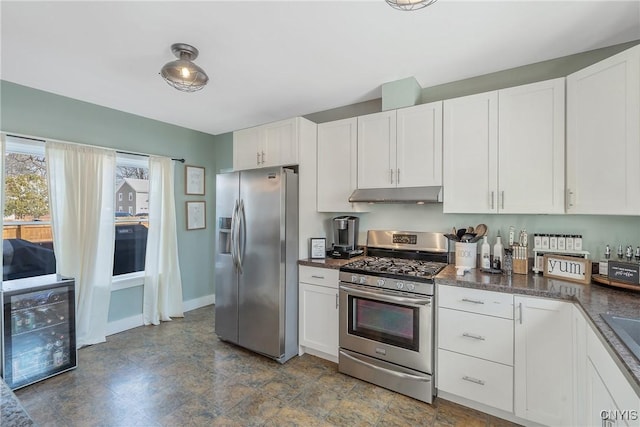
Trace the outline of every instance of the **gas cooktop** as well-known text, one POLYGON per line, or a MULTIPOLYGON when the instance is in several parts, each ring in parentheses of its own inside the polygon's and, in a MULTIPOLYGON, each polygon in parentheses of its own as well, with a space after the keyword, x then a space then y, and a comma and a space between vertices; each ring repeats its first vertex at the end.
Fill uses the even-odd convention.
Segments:
POLYGON ((387 274, 394 277, 403 276, 409 276, 413 278, 418 278, 431 279, 447 265, 446 263, 421 260, 372 256, 368 256, 362 259, 352 262, 342 267, 341 271, 363 274, 368 274, 372 273, 379 276, 387 274))

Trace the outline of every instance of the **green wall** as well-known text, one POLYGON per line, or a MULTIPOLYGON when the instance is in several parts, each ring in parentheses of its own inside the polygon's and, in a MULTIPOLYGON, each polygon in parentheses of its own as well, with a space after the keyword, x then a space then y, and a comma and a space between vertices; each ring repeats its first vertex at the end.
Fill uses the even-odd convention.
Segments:
MULTIPOLYGON (((215 172, 221 167, 229 167, 231 150, 228 135, 218 137, 111 109, 4 81, 0 81, 0 129, 5 132, 113 148, 118 150, 160 155, 186 159, 186 164, 206 167, 206 177, 207 229, 186 231, 185 220, 185 200, 202 200, 202 197, 184 195, 184 164, 176 163, 175 181, 176 191, 176 209, 178 225, 178 241, 184 301, 212 295, 214 288, 214 275, 211 267, 214 256, 214 245, 213 241, 215 198, 215 172), (217 141, 220 141, 221 156, 216 155, 217 141)), ((141 313, 142 295, 140 289, 123 289, 112 293, 109 320, 123 319, 141 313)))

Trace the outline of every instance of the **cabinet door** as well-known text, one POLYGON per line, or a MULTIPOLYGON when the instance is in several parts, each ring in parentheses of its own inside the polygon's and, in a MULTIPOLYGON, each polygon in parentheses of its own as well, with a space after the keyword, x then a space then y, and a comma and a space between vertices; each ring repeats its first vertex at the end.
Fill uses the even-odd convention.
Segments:
POLYGON ((547 425, 573 425, 573 378, 572 304, 560 301, 516 296, 514 300, 516 309, 515 326, 514 379, 515 388, 514 405, 515 415, 525 419, 547 425))
POLYGON ((499 91, 498 174, 498 211, 502 213, 564 213, 564 125, 565 121, 564 106, 564 78, 560 78, 516 87, 499 91))
POLYGON ((358 188, 388 188, 396 186, 396 161, 395 157, 396 147, 396 111, 392 110, 358 117, 358 188))
POLYGON ((233 166, 234 170, 238 170, 253 169, 261 166, 261 160, 259 131, 259 127, 254 127, 233 132, 233 166))
POLYGON ((442 101, 397 110, 396 182, 398 187, 437 186, 442 185, 442 101))
POLYGON ((444 101, 443 154, 443 169, 444 213, 497 213, 497 136, 498 124, 497 91, 453 99, 444 101))
POLYGON ((640 180, 640 46, 634 47, 577 72, 567 77, 567 213, 580 214, 607 214, 640 215, 640 194, 638 187, 640 180))
MULTIPOLYGON (((618 425, 611 417, 618 408, 617 408, 613 399, 609 393, 605 384, 592 363, 588 360, 586 372, 586 383, 587 393, 586 397, 587 411, 587 425, 593 427, 610 426, 612 427, 618 425)), ((627 424, 618 424, 622 426, 627 424)))
POLYGON ((297 123, 295 118, 268 124, 261 126, 261 133, 260 137, 262 146, 261 153, 263 157, 262 166, 266 167, 271 166, 282 166, 298 164, 298 146, 297 123))
POLYGON ((322 352, 332 356, 337 360, 338 354, 338 290, 327 287, 308 284, 306 283, 300 283, 299 306, 300 313, 299 336, 299 344, 322 352))
POLYGON ((317 130, 318 134, 317 151, 317 212, 347 212, 352 210, 352 204, 348 202, 350 195, 357 187, 357 118, 352 118, 319 124, 317 130))

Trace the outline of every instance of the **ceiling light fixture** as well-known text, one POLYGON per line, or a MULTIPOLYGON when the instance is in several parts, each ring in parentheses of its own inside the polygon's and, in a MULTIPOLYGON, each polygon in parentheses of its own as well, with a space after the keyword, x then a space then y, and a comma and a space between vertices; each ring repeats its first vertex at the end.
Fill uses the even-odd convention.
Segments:
POLYGON ((436 2, 438 0, 386 0, 387 3, 392 7, 399 10, 408 11, 416 10, 424 8, 436 2))
POLYGON ((179 59, 169 62, 162 67, 160 73, 163 78, 168 84, 177 89, 184 92, 194 92, 202 89, 207 83, 209 79, 204 70, 192 62, 198 57, 199 51, 194 47, 190 45, 182 43, 176 43, 171 46, 172 53, 179 59))

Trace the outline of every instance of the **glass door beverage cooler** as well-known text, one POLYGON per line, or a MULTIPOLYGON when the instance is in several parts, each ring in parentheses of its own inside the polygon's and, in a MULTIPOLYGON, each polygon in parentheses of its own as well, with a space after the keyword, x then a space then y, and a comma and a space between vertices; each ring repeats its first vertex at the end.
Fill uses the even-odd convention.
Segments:
POLYGON ((77 356, 75 330, 75 280, 54 274, 7 281, 2 284, 1 300, 2 308, 2 376, 9 387, 14 390, 74 368, 77 364, 77 356))

